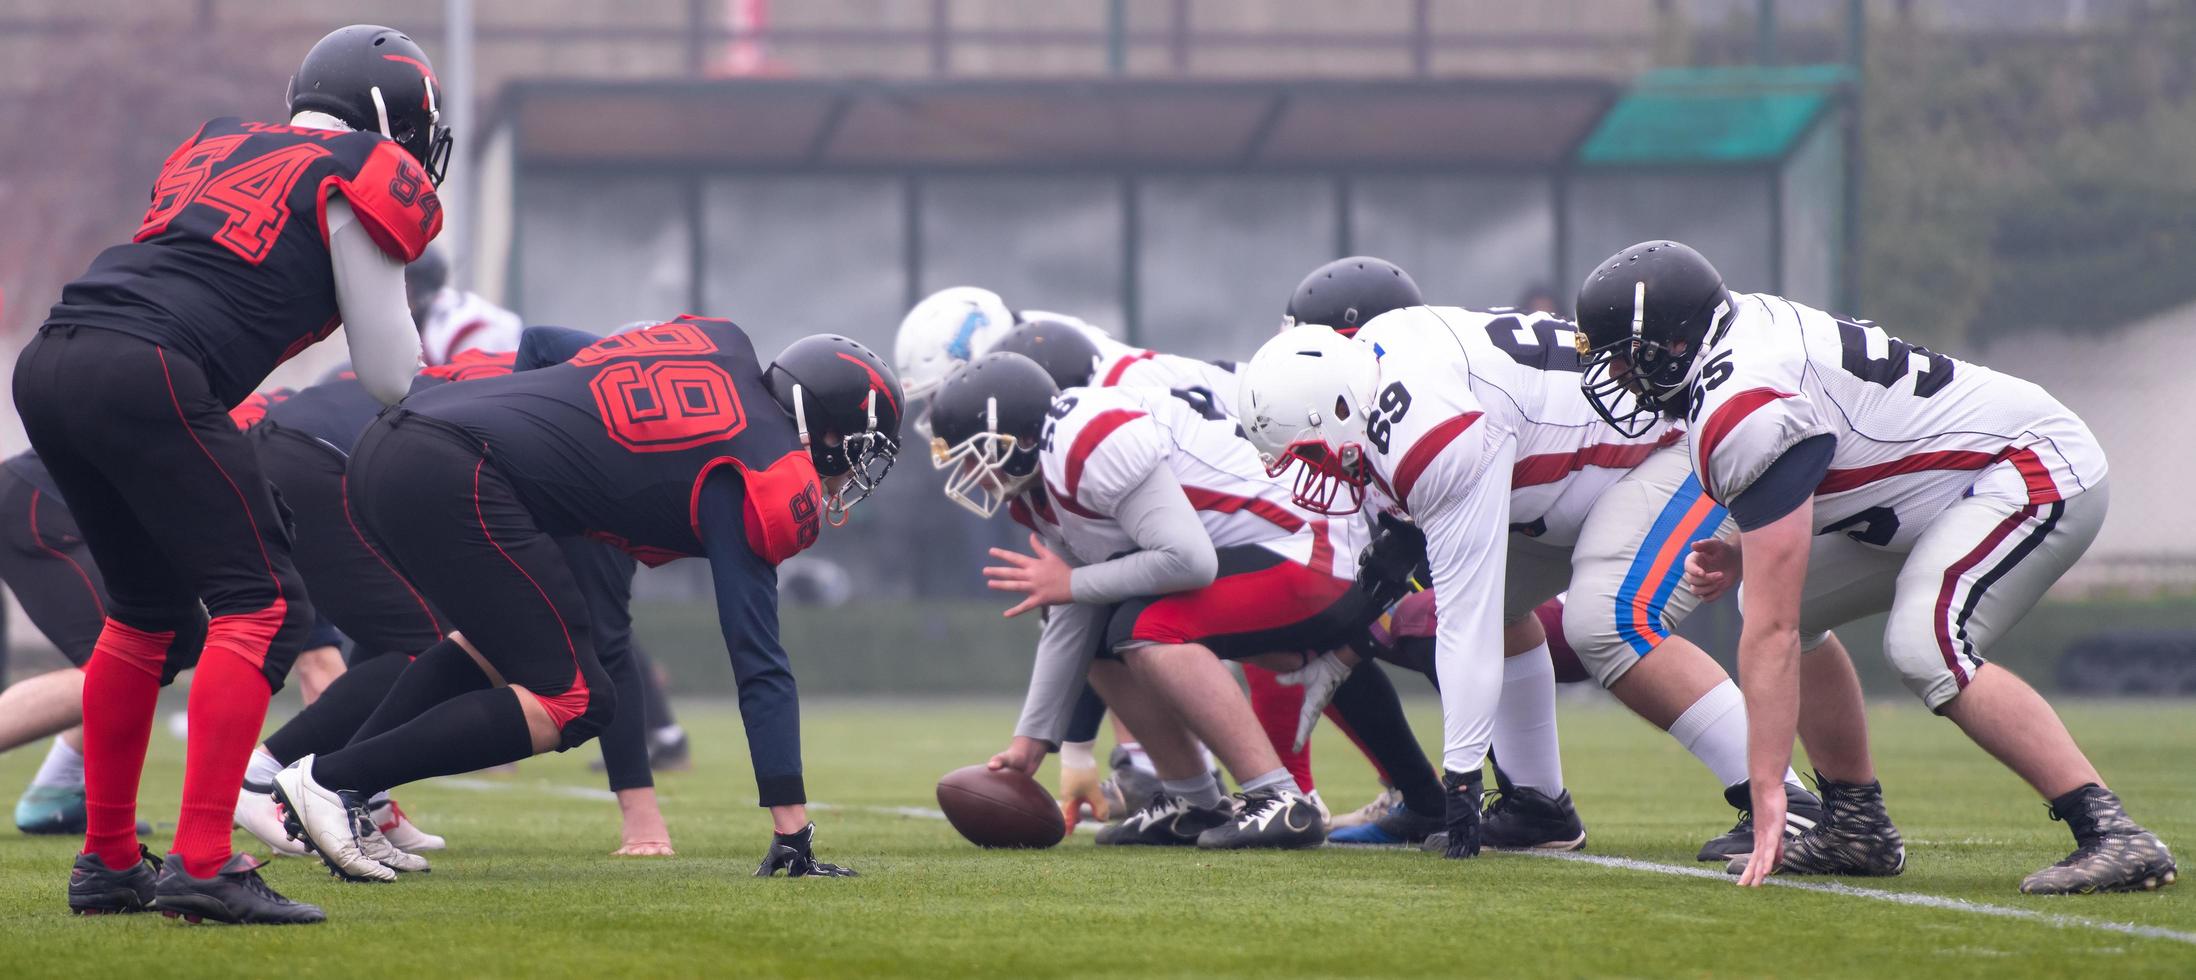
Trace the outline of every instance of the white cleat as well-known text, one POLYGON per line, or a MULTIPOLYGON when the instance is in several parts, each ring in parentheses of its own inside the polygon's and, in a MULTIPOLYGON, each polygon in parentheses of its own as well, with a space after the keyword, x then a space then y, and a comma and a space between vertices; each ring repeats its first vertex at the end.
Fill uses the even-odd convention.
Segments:
POLYGON ((398 849, 408 852, 435 851, 445 849, 447 845, 443 837, 424 832, 409 820, 408 816, 394 800, 384 794, 375 798, 371 805, 370 814, 377 828, 398 849))
POLYGON ((306 755, 275 775, 274 800, 284 808, 285 828, 309 849, 318 854, 334 875, 346 881, 386 883, 395 880, 396 870, 367 856, 361 846, 359 829, 373 827, 362 806, 315 782, 311 774, 314 755, 306 755))
POLYGON ((357 837, 362 854, 400 873, 423 873, 431 870, 427 859, 404 851, 394 846, 378 828, 373 827, 370 816, 357 837))
POLYGON ((240 788, 234 816, 234 825, 246 831, 270 848, 277 856, 304 857, 309 853, 304 846, 291 838, 285 828, 281 811, 268 789, 255 789, 248 785, 240 788))

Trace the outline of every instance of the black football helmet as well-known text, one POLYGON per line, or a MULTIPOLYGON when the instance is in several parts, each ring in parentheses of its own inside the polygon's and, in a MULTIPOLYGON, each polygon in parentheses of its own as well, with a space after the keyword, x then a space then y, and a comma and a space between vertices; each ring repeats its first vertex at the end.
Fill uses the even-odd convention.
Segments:
POLYGON ((328 113, 357 130, 379 133, 400 145, 423 166, 431 182, 440 186, 453 142, 449 128, 440 124, 441 86, 424 51, 408 36, 391 28, 372 25, 350 25, 329 33, 312 47, 288 85, 287 102, 291 113, 310 110, 328 113))
POLYGON ((834 526, 844 526, 851 509, 877 489, 891 469, 898 447, 903 401, 902 389, 890 367, 864 345, 838 335, 815 335, 793 342, 771 364, 763 374, 775 400, 793 417, 802 443, 820 475, 827 478, 826 515, 834 526))
POLYGON ((1701 352, 1725 329, 1732 306, 1729 292, 1717 270, 1694 249, 1675 242, 1658 240, 1640 243, 1617 252, 1588 275, 1578 294, 1576 342, 1585 368, 1581 385, 1599 415, 1626 436, 1642 435, 1656 423, 1658 415, 1680 416, 1685 412, 1701 352))
POLYGON ((1285 311, 1283 329, 1303 325, 1326 325, 1347 338, 1378 315, 1396 309, 1424 305, 1424 300, 1416 283, 1406 272, 1388 261, 1371 256, 1353 256, 1329 262, 1313 270, 1296 287, 1285 311))
POLYGON ((933 465, 948 472, 944 491, 948 498, 986 518, 1030 485, 1037 475, 1041 434, 1059 388, 1043 365, 1021 354, 997 351, 981 356, 954 372, 930 399, 933 465))
POLYGON ((1021 323, 992 347, 991 351, 1021 354, 1043 367, 1059 389, 1088 386, 1095 374, 1100 355, 1096 344, 1081 329, 1057 320, 1037 319, 1021 323))

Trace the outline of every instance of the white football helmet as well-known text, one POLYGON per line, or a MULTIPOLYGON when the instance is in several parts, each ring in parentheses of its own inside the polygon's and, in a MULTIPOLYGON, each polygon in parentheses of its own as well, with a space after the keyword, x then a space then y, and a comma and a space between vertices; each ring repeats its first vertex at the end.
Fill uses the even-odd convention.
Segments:
POLYGON ((1265 344, 1241 370, 1238 404, 1244 433, 1260 454, 1270 476, 1278 477, 1298 463, 1291 493, 1297 504, 1318 513, 1343 516, 1360 510, 1369 473, 1362 458, 1368 412, 1378 385, 1380 367, 1374 349, 1320 324, 1289 328, 1265 344))
MULTIPOLYGON (((1015 326, 1016 317, 997 293, 978 287, 960 286, 940 290, 919 301, 903 318, 895 334, 894 369, 902 384, 905 397, 911 404, 928 398, 961 365, 982 354, 1015 326)), ((927 407, 913 412, 919 432, 928 435, 927 407)))

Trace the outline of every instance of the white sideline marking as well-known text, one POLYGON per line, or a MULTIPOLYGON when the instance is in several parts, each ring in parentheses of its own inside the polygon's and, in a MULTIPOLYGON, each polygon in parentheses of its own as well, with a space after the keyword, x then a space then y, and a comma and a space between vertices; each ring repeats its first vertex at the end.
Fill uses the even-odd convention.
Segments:
MULTIPOLYGON (((1879 890, 1832 882, 1805 881, 1782 877, 1770 877, 1768 885, 1897 904, 2033 922, 2057 928, 2094 930, 2196 945, 2196 932, 2056 914, 1925 894, 1879 890)), ((1699 867, 1666 864, 1629 858, 1571 852, 1521 851, 1500 853, 1569 861, 1634 871, 1711 880, 1729 886, 1733 877, 1722 871, 1699 867)), ((615 801, 615 794, 603 789, 559 785, 545 782, 518 783, 459 777, 442 777, 436 785, 476 791, 498 792, 528 790, 579 799, 615 801)), ((874 814, 933 820, 945 820, 943 812, 933 808, 910 806, 843 805, 811 802, 808 806, 816 810, 874 814)), ((1077 830, 1096 831, 1095 822, 1084 821, 1077 830)))
MULTIPOLYGON (((2090 929, 2196 945, 2196 933, 2151 926, 2083 918, 1925 894, 1879 890, 1832 882, 1803 881, 1782 877, 1765 879, 1769 885, 1914 906, 2035 922, 2058 928, 2090 929)), ((1731 882, 1733 877, 1720 870, 1666 864, 1619 857, 1568 852, 1526 851, 1513 853, 1672 876, 1689 877, 1731 882)))

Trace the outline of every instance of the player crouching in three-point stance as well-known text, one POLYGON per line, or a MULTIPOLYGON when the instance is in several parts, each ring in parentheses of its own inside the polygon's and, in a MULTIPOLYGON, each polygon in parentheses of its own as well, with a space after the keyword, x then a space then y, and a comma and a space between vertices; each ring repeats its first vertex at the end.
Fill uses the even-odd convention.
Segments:
POLYGON ((379 417, 360 440, 347 471, 352 511, 379 548, 460 633, 424 651, 405 669, 359 735, 341 750, 299 759, 274 777, 290 826, 339 876, 365 881, 392 877, 358 846, 365 798, 412 780, 480 769, 582 744, 600 732, 618 706, 590 639, 588 606, 556 537, 582 534, 613 541, 649 563, 703 554, 712 565, 720 622, 734 668, 761 804, 770 809, 776 837, 758 875, 843 876, 853 872, 814 859, 802 777, 797 695, 776 619, 776 564, 813 544, 825 519, 842 524, 845 512, 875 489, 890 467, 900 423, 901 393, 887 366, 862 345, 831 335, 798 340, 765 370, 745 333, 727 320, 684 318, 606 337, 559 365, 426 390, 379 417))
POLYGON ((1048 607, 1029 693, 1012 743, 990 763, 1032 774, 1060 738, 1086 679, 1140 739, 1162 780, 1160 793, 1099 836, 1100 844, 1195 845, 1208 848, 1310 847, 1325 841, 1324 819, 1283 765, 1221 658, 1245 658, 1309 648, 1325 650, 1354 638, 1378 613, 1335 557, 1358 552, 1347 531, 1290 506, 1285 489, 1266 476, 1230 421, 1201 414, 1189 401, 1152 389, 1076 388, 1060 393, 1045 368, 1017 353, 983 355, 952 375, 931 398, 934 461, 948 475, 946 495, 986 516, 1011 503, 1019 521, 1034 528, 1031 556, 993 549, 1009 565, 984 570, 993 587, 1026 595, 1007 615, 1048 607), (1245 791, 1240 812, 1231 813, 1192 736, 1217 755, 1245 791))
POLYGON ((1712 597, 1745 576, 1740 666, 1750 718, 1749 760, 1758 839, 1750 858, 1731 862, 1743 885, 1757 885, 1772 872, 1897 874, 1905 861, 1867 750, 1863 706, 1847 665, 1827 672, 1812 664, 1825 629, 1861 616, 1889 611, 1884 652, 1910 689, 2048 799, 2052 818, 2069 823, 2078 847, 2068 858, 2023 879, 2022 892, 2044 894, 2148 889, 2172 882, 2176 866, 2163 842, 2131 820, 2048 704, 2017 675, 1981 657, 2083 553, 2102 524, 2107 505, 2106 461, 2094 436, 2075 415, 2036 385, 1906 343, 1865 322, 1842 320, 1773 295, 1731 293, 1706 259, 1680 243, 1646 242, 1618 252, 1589 275, 1579 294, 1580 350, 1590 361, 1582 384, 1602 415, 1621 430, 1641 431, 1667 416, 1688 419, 1691 461, 1706 493, 1730 508, 1740 528, 1739 543, 1701 542, 1687 565, 1691 584, 1712 597), (1781 847, 1771 833, 1786 809, 1773 777, 1788 765, 1795 731, 1804 733, 1828 809, 1825 823, 1781 847))
POLYGON ((154 905, 169 914, 228 922, 320 922, 321 910, 280 897, 259 880, 251 857, 232 853, 229 822, 235 794, 273 689, 279 687, 314 622, 277 508, 248 442, 228 415, 276 365, 344 324, 358 375, 384 403, 401 398, 417 360, 418 340, 404 303, 403 268, 441 229, 436 189, 451 140, 438 118, 439 87, 420 48, 399 32, 353 25, 315 44, 291 82, 288 125, 216 118, 169 155, 133 242, 108 249, 69 287, 17 364, 13 392, 28 435, 79 523, 109 592, 106 621, 85 672, 86 845, 71 876, 68 902, 77 912, 132 912, 154 905), (159 686, 195 653, 199 656, 189 704, 190 737, 174 851, 163 865, 135 840, 135 799, 159 686), (193 641, 202 604, 211 615, 201 654, 193 641))

